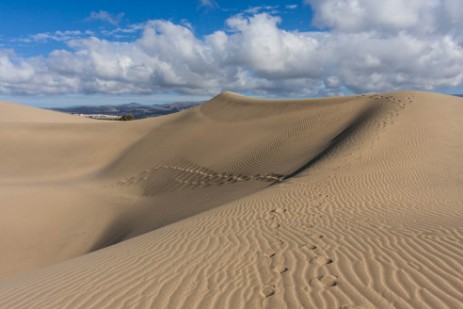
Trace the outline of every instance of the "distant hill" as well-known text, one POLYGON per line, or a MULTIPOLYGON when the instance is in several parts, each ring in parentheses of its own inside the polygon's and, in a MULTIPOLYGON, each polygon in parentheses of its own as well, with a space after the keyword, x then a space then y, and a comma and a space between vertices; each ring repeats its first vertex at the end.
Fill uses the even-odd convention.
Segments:
POLYGON ((137 119, 159 116, 173 113, 193 107, 203 102, 178 102, 174 103, 171 103, 155 105, 145 105, 137 103, 130 103, 118 105, 85 106, 74 106, 62 108, 48 108, 51 110, 73 114, 96 114, 120 116, 126 114, 131 114, 137 119))

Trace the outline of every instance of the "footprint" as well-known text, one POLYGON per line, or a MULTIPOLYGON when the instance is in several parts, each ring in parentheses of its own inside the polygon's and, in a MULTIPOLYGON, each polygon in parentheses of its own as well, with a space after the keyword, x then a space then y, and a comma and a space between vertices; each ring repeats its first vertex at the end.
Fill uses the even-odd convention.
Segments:
POLYGON ((262 217, 267 220, 272 220, 274 217, 275 219, 275 217, 274 213, 264 213, 266 214, 262 217))
POLYGON ((275 290, 273 286, 267 286, 265 287, 264 287, 262 291, 262 295, 265 297, 269 297, 275 294, 275 290))
POLYGON ((336 286, 338 283, 338 277, 333 275, 322 275, 324 276, 317 277, 312 279, 310 283, 313 286, 332 287, 336 286))
POLYGON ((277 222, 273 222, 271 225, 272 228, 277 228, 281 226, 277 223, 277 222))
POLYGON ((325 275, 318 279, 324 285, 328 287, 332 287, 337 285, 338 283, 338 277, 333 275, 325 275))
POLYGON ((325 265, 333 263, 333 260, 329 258, 322 256, 318 256, 313 258, 310 260, 310 263, 318 263, 320 265, 325 265))
POLYGON ((309 250, 313 250, 317 249, 317 246, 312 244, 305 244, 304 243, 303 248, 305 248, 309 250))
POLYGON ((287 267, 283 266, 279 265, 281 266, 275 266, 273 269, 275 272, 280 273, 286 272, 288 270, 287 267))
POLYGON ((264 256, 268 257, 272 257, 276 254, 275 253, 273 250, 269 249, 268 249, 264 251, 264 256))
POLYGON ((279 214, 281 214, 287 211, 285 210, 287 209, 279 207, 272 210, 272 212, 279 214))

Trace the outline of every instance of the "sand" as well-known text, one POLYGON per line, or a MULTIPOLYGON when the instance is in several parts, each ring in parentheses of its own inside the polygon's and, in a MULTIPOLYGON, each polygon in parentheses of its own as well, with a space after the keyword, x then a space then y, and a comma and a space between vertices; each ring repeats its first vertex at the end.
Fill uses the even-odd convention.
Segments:
POLYGON ((8 103, 0 103, 0 249, 0 308, 458 308, 463 306, 463 126, 463 99, 439 94, 409 91, 369 95, 318 99, 284 100, 254 99, 226 92, 193 109, 162 117, 128 122, 97 121, 8 103))

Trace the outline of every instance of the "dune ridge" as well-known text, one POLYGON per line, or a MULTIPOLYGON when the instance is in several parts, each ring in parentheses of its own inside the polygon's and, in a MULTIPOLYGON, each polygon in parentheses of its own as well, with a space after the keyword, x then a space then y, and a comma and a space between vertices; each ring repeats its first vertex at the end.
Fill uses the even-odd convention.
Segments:
MULTIPOLYGON (((2 146, 0 153, 0 194, 4 202, 0 222, 0 244, 8 253, 0 256, 0 307, 173 308, 457 308, 463 306, 463 248, 462 165, 463 99, 433 93, 405 91, 382 94, 318 99, 278 100, 254 99, 226 92, 195 108, 168 116, 125 123, 89 121, 78 123, 54 123, 62 115, 52 115, 49 122, 34 122, 37 109, 18 108, 19 121, 0 119, 2 146)), ((0 109, 15 110, 13 105, 0 103, 0 109)))

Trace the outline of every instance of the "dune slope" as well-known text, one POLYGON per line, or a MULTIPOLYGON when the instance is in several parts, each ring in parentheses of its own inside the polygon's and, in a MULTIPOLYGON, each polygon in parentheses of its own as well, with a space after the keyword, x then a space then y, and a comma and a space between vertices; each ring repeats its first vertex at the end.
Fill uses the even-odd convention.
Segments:
POLYGON ((127 123, 86 121, 82 123, 62 122, 0 121, 0 136, 4 145, 0 151, 0 195, 3 201, 0 222, 0 245, 6 249, 0 258, 0 307, 180 308, 457 308, 463 305, 463 225, 463 181, 462 98, 422 92, 397 92, 376 95, 302 100, 260 100, 225 92, 196 108, 165 117, 127 123))

